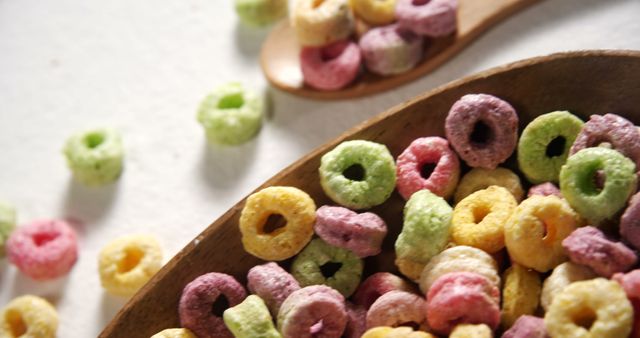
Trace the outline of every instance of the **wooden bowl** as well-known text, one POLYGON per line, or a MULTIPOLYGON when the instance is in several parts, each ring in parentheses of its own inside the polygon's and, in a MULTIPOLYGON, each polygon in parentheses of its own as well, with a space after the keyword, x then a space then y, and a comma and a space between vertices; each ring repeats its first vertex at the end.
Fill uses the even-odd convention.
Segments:
MULTIPOLYGON (((317 172, 321 156, 341 142, 350 139, 364 139, 386 144, 395 158, 415 138, 431 135, 443 135, 444 120, 451 105, 465 93, 486 93, 496 95, 512 104, 520 116, 520 131, 533 117, 555 110, 568 110, 586 120, 590 114, 619 113, 638 125, 640 118, 640 51, 584 51, 558 54, 525 60, 497 68, 444 85, 403 104, 396 106, 360 125, 315 150, 270 179, 256 190, 275 185, 297 187, 312 195, 318 206, 331 203, 321 189, 317 172)), ((162 329, 179 326, 177 307, 181 292, 185 285, 199 275, 213 271, 228 273, 245 282, 248 268, 263 262, 243 251, 237 224, 244 201, 240 201, 206 229, 180 252, 144 287, 127 303, 100 335, 105 338, 147 338, 162 329)), ((373 210, 386 220, 390 231, 384 244, 385 254, 366 259, 367 272, 384 269, 395 272, 393 244, 402 224, 402 209, 405 201, 395 192, 388 201, 373 210)), ((513 158, 505 165, 515 168, 513 158)))

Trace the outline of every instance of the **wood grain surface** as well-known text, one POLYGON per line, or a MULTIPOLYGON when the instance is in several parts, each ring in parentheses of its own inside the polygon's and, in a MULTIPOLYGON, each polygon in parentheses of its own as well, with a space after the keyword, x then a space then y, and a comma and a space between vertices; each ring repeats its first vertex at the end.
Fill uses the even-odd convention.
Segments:
POLYGON ((458 17, 458 30, 452 36, 436 39, 427 44, 423 60, 413 69, 405 73, 393 76, 379 76, 366 71, 357 78, 355 82, 342 90, 332 91, 319 91, 304 85, 299 62, 300 47, 297 42, 294 30, 286 20, 278 24, 272 31, 263 44, 260 57, 262 70, 266 78, 273 86, 296 95, 325 100, 346 99, 368 95, 394 88, 423 76, 453 57, 483 33, 496 24, 520 10, 540 0, 459 0, 458 17))
MULTIPOLYGON (((450 83, 388 110, 366 122, 357 126, 305 156, 256 189, 277 185, 295 186, 309 193, 319 206, 330 202, 321 189, 317 172, 321 156, 344 140, 364 139, 386 144, 395 158, 415 138, 432 135, 444 135, 444 120, 451 105, 463 95, 471 93, 486 93, 498 96, 512 104, 520 116, 520 130, 533 118, 541 114, 557 110, 568 110, 586 120, 590 114, 616 113, 625 116, 638 125, 640 120, 640 51, 584 51, 557 54, 517 62, 450 83)), ((163 267, 159 273, 128 302, 101 334, 101 338, 147 338, 162 329, 179 326, 177 307, 182 288, 197 276, 212 271, 228 273, 245 282, 247 269, 262 262, 243 251, 237 222, 244 202, 240 202, 214 222, 163 267)), ((395 192, 388 201, 372 210, 384 218, 389 227, 389 234, 384 242, 384 254, 365 259, 365 275, 377 270, 397 271, 393 264, 393 243, 402 225, 402 209, 405 201, 395 192)), ((515 168, 513 156, 504 166, 515 168)))

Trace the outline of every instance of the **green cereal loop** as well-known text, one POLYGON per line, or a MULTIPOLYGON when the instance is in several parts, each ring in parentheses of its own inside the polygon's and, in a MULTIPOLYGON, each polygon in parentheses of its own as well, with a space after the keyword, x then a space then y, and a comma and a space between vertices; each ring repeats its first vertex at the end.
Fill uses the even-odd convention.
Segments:
POLYGON ((72 171, 75 178, 80 182, 88 186, 102 186, 115 181, 121 174, 123 167, 123 163, 124 151, 121 138, 118 132, 112 129, 96 129, 78 133, 70 137, 67 141, 63 151, 66 156, 68 166, 72 171))
POLYGON ((259 296, 253 295, 249 295, 244 301, 239 304, 224 311, 223 316, 224 323, 236 338, 283 338, 276 329, 269 311, 263 300, 259 296))
POLYGON ((629 159, 615 150, 601 147, 595 147, 581 150, 568 158, 560 173, 560 187, 562 194, 571 206, 575 210, 595 226, 615 215, 617 211, 624 207, 629 197, 636 189, 637 178, 635 164, 629 159), (605 180, 603 189, 598 191, 594 177, 599 169, 604 172, 605 180))
POLYGON ((5 248, 5 243, 8 238, 15 228, 16 222, 16 213, 14 208, 8 204, 0 200, 0 258, 4 257, 6 253, 5 248))
POLYGON ((214 144, 237 145, 245 142, 254 137, 261 127, 264 103, 262 98, 252 91, 245 90, 240 83, 228 83, 217 88, 201 102, 197 115, 197 119, 205 129, 206 135, 209 142, 214 144))
POLYGON ((310 242, 294 260, 291 267, 291 272, 295 279, 300 283, 301 287, 323 284, 333 288, 341 293, 343 296, 348 297, 355 291, 361 279, 363 268, 363 261, 352 252, 345 249, 332 246, 318 238, 310 242), (338 271, 328 278, 324 277, 321 267, 328 263, 339 263, 341 266, 338 271))
POLYGON ((441 252, 449 242, 451 220, 453 210, 443 198, 436 195, 425 189, 414 193, 405 205, 403 227, 395 243, 396 257, 406 259, 423 264, 427 264, 431 258, 441 252))
POLYGON ((396 180, 396 167, 393 158, 385 145, 363 140, 345 141, 322 156, 319 170, 321 186, 326 194, 334 201, 346 207, 354 209, 366 209, 381 204, 387 200, 395 188, 396 180), (355 165, 360 165, 364 171, 363 180, 353 180, 344 176, 344 171, 355 165))
POLYGON ((535 184, 549 181, 553 182, 557 182, 562 165, 566 162, 571 147, 584 124, 582 120, 567 111, 556 111, 539 116, 526 126, 520 138, 518 145, 517 154, 518 163, 520 169, 530 182, 535 184), (561 155, 551 156, 547 156, 547 146, 558 137, 564 137, 564 143, 561 155))
POLYGON ((235 0, 235 10, 240 19, 246 24, 253 26, 264 26, 275 22, 287 15, 287 6, 288 8, 287 0, 235 0))

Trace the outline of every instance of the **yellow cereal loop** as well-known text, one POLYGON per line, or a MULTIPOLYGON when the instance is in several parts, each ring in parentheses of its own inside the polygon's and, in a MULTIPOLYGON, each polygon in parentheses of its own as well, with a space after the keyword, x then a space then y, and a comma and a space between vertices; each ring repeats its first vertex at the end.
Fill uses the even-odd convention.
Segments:
POLYGON ((170 329, 166 329, 151 336, 151 338, 197 338, 189 329, 183 328, 172 328, 170 329))
POLYGON ((631 331, 631 327, 633 320, 633 308, 621 286, 616 282, 601 278, 597 278, 592 280, 576 282, 568 286, 555 297, 544 318, 545 326, 550 336, 556 338, 614 338, 627 337, 631 331))
POLYGON ((492 330, 485 324, 458 324, 450 334, 449 338, 492 338, 493 334, 492 330))
POLYGON ((470 246, 478 248, 488 253, 494 253, 504 248, 504 225, 518 204, 513 196, 507 189, 497 186, 491 186, 485 189, 477 191, 467 196, 456 205, 453 211, 451 226, 451 235, 454 242, 458 244, 470 246))
POLYGON ((58 316, 54 307, 46 300, 36 296, 28 295, 24 295, 14 299, 3 308, 0 320, 0 338, 55 338, 58 326, 58 316))
POLYGON ((496 185, 506 188, 518 202, 522 200, 524 193, 519 177, 509 169, 499 167, 492 170, 480 168, 474 168, 462 177, 456 190, 454 196, 455 203, 459 202, 466 197, 476 191, 488 188, 489 186, 496 185))
POLYGON ((357 17, 361 18, 369 24, 378 25, 383 25, 391 23, 395 20, 395 8, 396 0, 350 0, 349 3, 354 12, 357 17))
POLYGON ((419 331, 415 331, 409 327, 398 327, 396 328, 385 326, 379 327, 372 328, 365 332, 360 338, 434 338, 436 337, 426 332, 419 331))
POLYGON ((541 288, 541 280, 540 276, 536 271, 529 269, 517 264, 514 264, 505 271, 503 279, 504 285, 502 293, 502 302, 501 325, 505 330, 511 327, 516 320, 522 315, 533 315, 537 308, 539 303, 541 288))
POLYGON ((416 262, 406 258, 396 258, 395 263, 401 273, 408 278, 415 282, 419 281, 422 272, 425 266, 425 264, 418 262, 416 262))
POLYGON ((563 263, 554 268, 550 276, 545 279, 543 285, 541 295, 540 302, 544 310, 547 311, 552 302, 554 297, 558 294, 567 286, 574 282, 592 279, 598 276, 588 267, 568 261, 568 262, 563 263))
POLYGON ((314 202, 308 194, 301 190, 294 187, 275 186, 266 188, 249 196, 241 213, 239 224, 240 231, 242 235, 242 242, 246 251, 255 256, 264 260, 279 261, 292 257, 302 250, 312 238, 316 207, 314 202), (282 215, 286 220, 286 225, 271 231, 264 228, 270 215, 282 215))
POLYGON ((500 285, 500 279, 496 262, 489 254, 477 248, 466 246, 455 246, 445 250, 430 260, 421 273, 419 285, 422 292, 426 294, 433 283, 440 277, 445 274, 453 272, 472 272, 477 273, 485 277, 497 287, 500 285))
POLYGON ((154 237, 147 235, 128 235, 116 239, 104 246, 99 254, 98 261, 100 278, 102 286, 108 293, 121 296, 130 296, 139 290, 162 266, 162 251, 160 245, 154 237))
POLYGON ((561 242, 574 230, 583 224, 579 216, 568 204, 565 200, 555 196, 546 196, 534 195, 521 203, 515 210, 505 225, 505 243, 509 254, 512 260, 517 263, 544 273, 567 260, 561 242))

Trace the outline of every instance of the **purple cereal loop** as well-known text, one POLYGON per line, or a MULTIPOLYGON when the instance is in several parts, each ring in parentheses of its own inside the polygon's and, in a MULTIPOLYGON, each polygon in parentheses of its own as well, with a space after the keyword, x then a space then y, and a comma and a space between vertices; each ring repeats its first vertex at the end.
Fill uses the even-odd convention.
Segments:
POLYGON ((504 332, 502 338, 550 338, 547 332, 544 324, 544 320, 541 318, 529 315, 524 315, 519 317, 511 328, 504 332))
POLYGON ((413 68, 422 58, 424 41, 423 43, 423 38, 407 30, 399 28, 396 24, 374 28, 366 32, 359 41, 359 44, 367 69, 374 73, 381 75, 393 75, 403 73, 413 68))
POLYGON ((380 217, 373 213, 367 212, 359 214, 344 207, 330 206, 323 206, 316 210, 316 221, 314 225, 314 229, 317 235, 329 244, 338 247, 347 249, 353 252, 360 258, 376 255, 380 253, 383 240, 387 232, 387 227, 385 222, 380 217))
POLYGON ((337 90, 346 86, 356 78, 360 69, 361 59, 361 53, 358 44, 351 41, 346 40, 336 42, 330 45, 322 47, 308 47, 302 48, 300 56, 300 65, 304 80, 307 85, 320 90, 337 90))
POLYGON ((303 288, 292 293, 283 303, 280 309, 277 320, 278 324, 278 329, 284 338, 339 338, 343 333, 347 324, 347 316, 344 297, 337 291, 325 285, 311 285, 303 288), (313 335, 312 330, 317 330, 321 330, 313 335), (316 325, 321 322, 320 326, 316 325))
POLYGON ((274 317, 277 315, 281 305, 288 296, 293 292, 300 289, 299 284, 294 277, 274 262, 256 266, 250 269, 247 275, 247 286, 250 292, 260 297, 265 303, 274 317))
POLYGON ((396 15, 399 25, 404 28, 409 29, 418 34, 434 37, 440 37, 448 35, 454 32, 457 26, 457 0, 398 0, 396 6, 396 15))
POLYGON ((632 160, 636 165, 636 171, 640 170, 640 134, 635 125, 626 119, 616 114, 607 114, 603 115, 591 115, 589 120, 584 125, 573 144, 570 150, 570 156, 583 149, 591 147, 596 147, 603 143, 608 143, 613 148, 632 160))
POLYGON ((550 182, 546 182, 531 187, 528 191, 527 197, 532 197, 530 196, 537 195, 546 196, 553 195, 562 198, 562 194, 557 186, 550 182))
POLYGON ((445 130, 448 141, 461 158, 471 167, 479 167, 489 169, 494 169, 512 154, 517 144, 518 130, 518 117, 513 107, 508 103, 494 96, 485 94, 470 94, 464 96, 453 104, 445 120, 445 130), (479 126, 479 122, 486 128, 485 135, 480 135, 481 140, 473 140, 476 128, 484 132, 479 126))
POLYGON ((344 332, 344 338, 359 338, 365 333, 366 329, 366 319, 367 309, 359 305, 356 305, 352 303, 347 301, 346 304, 346 308, 348 319, 347 325, 344 332))
POLYGON ((640 249, 640 192, 634 195, 630 200, 628 206, 621 217, 619 228, 620 234, 624 240, 632 245, 636 249, 640 249))
POLYGON ((187 285, 183 290, 179 304, 179 314, 181 326, 189 329, 195 333, 199 338, 233 338, 232 334, 227 328, 224 323, 223 318, 212 313, 213 305, 221 295, 225 297, 230 308, 242 302, 247 295, 244 287, 231 276, 226 274, 213 272, 199 276, 187 285))
POLYGON ((562 242, 562 246, 572 262, 579 264, 588 266, 600 275, 608 278, 617 272, 626 272, 637 262, 637 258, 634 252, 623 244, 618 242, 612 242, 606 238, 602 231, 592 226, 586 226, 575 230, 567 237, 562 242))

